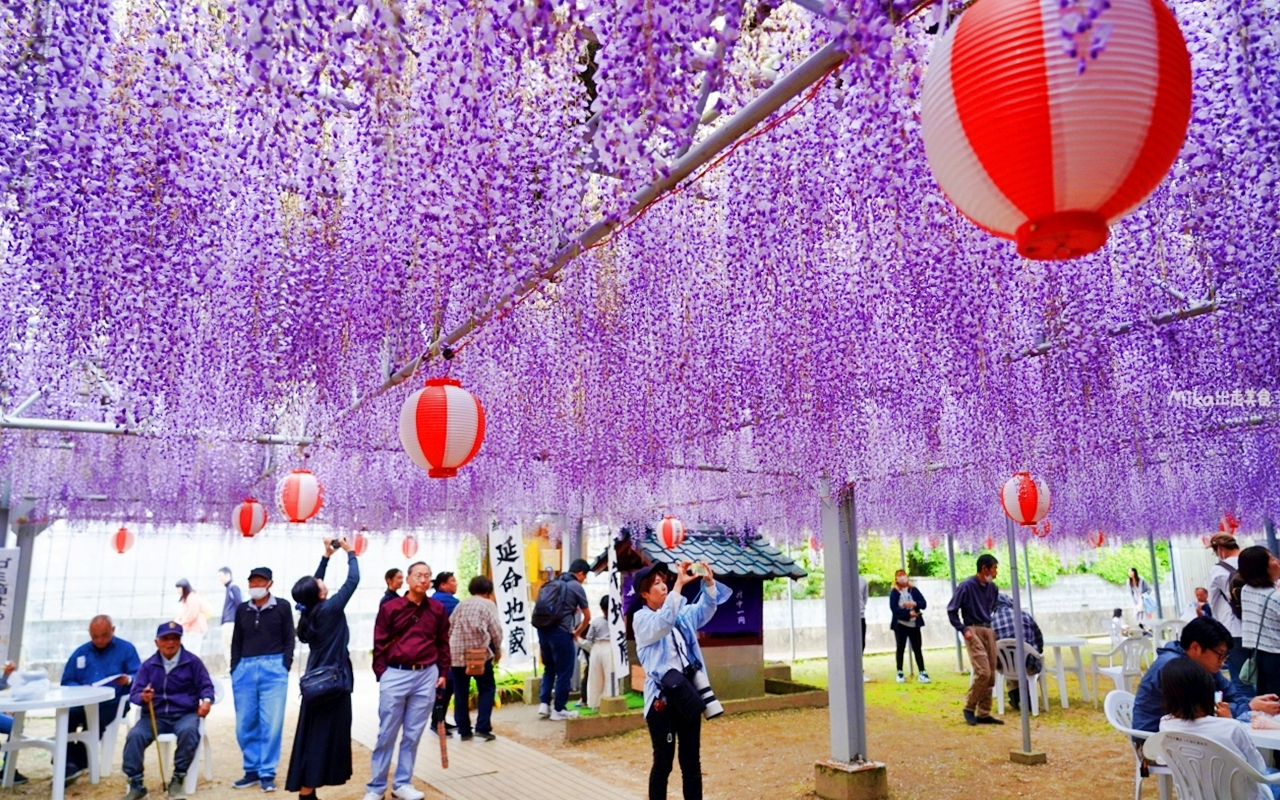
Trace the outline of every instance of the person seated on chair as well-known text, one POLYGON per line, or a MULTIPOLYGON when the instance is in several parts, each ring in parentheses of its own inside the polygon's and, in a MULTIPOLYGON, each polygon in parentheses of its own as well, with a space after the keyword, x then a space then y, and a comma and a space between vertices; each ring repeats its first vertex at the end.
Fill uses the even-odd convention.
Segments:
POLYGON ((174 799, 187 797, 184 786, 186 774, 194 759, 200 742, 199 720, 209 713, 216 692, 209 674, 201 659, 182 647, 182 625, 169 621, 158 628, 156 641, 157 652, 143 663, 134 680, 129 700, 140 706, 140 719, 127 734, 122 769, 130 787, 123 800, 140 800, 148 794, 143 782, 145 750, 155 739, 155 733, 176 735, 177 740, 167 794, 174 799))
MULTIPOLYGON (((1250 737, 1245 727, 1235 721, 1225 703, 1214 703, 1215 682, 1212 675, 1189 659, 1172 659, 1163 671, 1161 690, 1164 709, 1169 714, 1161 719, 1159 726, 1160 732, 1182 732, 1204 737, 1239 755, 1253 768, 1264 775, 1273 774, 1276 770, 1268 767, 1250 737)), ((1255 784, 1254 793, 1247 795, 1239 795, 1239 800, 1275 800, 1280 797, 1280 785, 1255 784)))
MULTIPOLYGON (((4 690, 9 688, 8 684, 10 675, 16 670, 16 665, 8 660, 3 666, 3 670, 0 674, 0 690, 4 690)), ((0 732, 7 736, 11 734, 14 723, 14 718, 7 714, 0 714, 0 732)), ((13 786, 22 785, 28 783, 28 778, 15 769, 13 780, 13 786)), ((4 769, 6 757, 0 757, 0 772, 4 769)), ((12 757, 16 758, 16 751, 12 757)))
MULTIPOLYGON (((113 678, 108 685, 116 692, 112 699, 99 704, 98 717, 98 738, 100 739, 107 726, 116 719, 120 704, 120 698, 128 694, 131 681, 142 664, 134 644, 117 636, 111 618, 105 615, 98 615, 91 620, 88 628, 90 641, 82 645, 72 653, 62 673, 61 686, 92 686, 105 679, 113 678)), ((65 781, 69 784, 86 771, 89 763, 87 746, 81 742, 71 742, 67 746, 65 781)), ((87 730, 87 717, 83 706, 70 709, 68 731, 87 730)))
MULTIPOLYGON (((992 623, 997 639, 1015 639, 1014 614, 1013 602, 1008 596, 1001 594, 997 596, 996 608, 992 615, 992 623)), ((1040 628, 1029 612, 1021 611, 1024 644, 1034 647, 1038 653, 1043 653, 1044 639, 1040 628)), ((1008 690, 1008 700, 1013 710, 1020 710, 1019 685, 1018 678, 1014 676, 1005 679, 1008 690)), ((1043 668, 1043 659, 1029 654, 1026 658, 1026 671, 1029 676, 1040 673, 1043 668)))
POLYGON ((1181 659, 1186 659, 1197 664, 1211 676, 1215 691, 1222 692, 1222 705, 1218 707, 1221 713, 1239 719, 1246 719, 1250 710, 1263 712, 1273 715, 1280 713, 1280 698, 1273 694, 1249 698, 1242 693, 1221 673, 1233 640, 1230 632, 1222 623, 1211 617, 1201 617, 1187 623, 1182 630, 1180 641, 1166 644, 1157 651, 1157 658, 1141 679, 1134 701, 1132 719, 1133 728, 1154 733, 1159 730, 1161 717, 1165 714, 1162 687, 1162 675, 1168 665, 1181 659))

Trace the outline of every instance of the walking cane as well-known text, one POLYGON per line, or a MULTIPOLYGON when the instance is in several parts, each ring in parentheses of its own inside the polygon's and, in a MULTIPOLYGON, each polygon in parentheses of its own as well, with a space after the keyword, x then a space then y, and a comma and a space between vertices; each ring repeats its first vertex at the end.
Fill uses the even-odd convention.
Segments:
MULTIPOLYGON (((148 707, 150 720, 153 733, 153 740, 155 744, 162 782, 162 791, 167 790, 167 783, 161 749, 158 739, 158 730, 154 708, 154 698, 147 703, 148 707)), ((151 690, 150 684, 147 688, 151 690)))
POLYGON ((448 768, 448 756, 446 719, 447 713, 448 697, 441 702, 440 691, 438 688, 433 709, 431 722, 439 737, 441 753, 441 763, 443 770, 448 768))

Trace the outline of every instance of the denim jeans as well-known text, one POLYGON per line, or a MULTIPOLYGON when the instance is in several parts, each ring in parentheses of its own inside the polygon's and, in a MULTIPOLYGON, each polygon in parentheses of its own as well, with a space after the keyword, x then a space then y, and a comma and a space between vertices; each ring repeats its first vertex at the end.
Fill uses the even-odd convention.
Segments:
POLYGON ((459 735, 470 735, 472 731, 469 709, 469 693, 471 678, 475 678, 478 691, 478 712, 475 730, 482 733, 491 733, 491 715, 496 694, 496 683, 493 671, 493 660, 486 660, 484 674, 477 676, 468 676, 464 667, 452 667, 452 681, 455 691, 454 697, 455 721, 459 735))
MULTIPOLYGON (((172 770, 174 775, 185 775, 193 761, 200 741, 199 718, 196 713, 174 716, 156 715, 156 724, 159 734, 174 733, 177 739, 172 770)), ((141 783, 144 772, 144 757, 146 749, 154 741, 149 714, 144 713, 139 720, 130 730, 126 738, 122 763, 124 775, 133 783, 141 783)))
POLYGON ((403 727, 392 788, 411 784, 418 745, 431 716, 435 701, 436 687, 439 675, 438 667, 433 665, 425 669, 412 671, 387 668, 379 680, 379 733, 372 756, 371 779, 366 788, 368 793, 383 795, 387 787, 387 778, 397 737, 403 727))
POLYGON ((232 685, 236 716, 238 742, 243 754, 243 767, 246 774, 255 774, 261 778, 274 778, 280 758, 282 736, 288 687, 288 675, 281 654, 241 658, 232 674, 232 685))
POLYGON ((540 694, 540 704, 550 704, 554 685, 554 710, 565 711, 570 691, 573 673, 576 665, 576 651, 572 634, 558 627, 553 629, 539 630, 539 638, 541 655, 544 665, 544 671, 540 694))

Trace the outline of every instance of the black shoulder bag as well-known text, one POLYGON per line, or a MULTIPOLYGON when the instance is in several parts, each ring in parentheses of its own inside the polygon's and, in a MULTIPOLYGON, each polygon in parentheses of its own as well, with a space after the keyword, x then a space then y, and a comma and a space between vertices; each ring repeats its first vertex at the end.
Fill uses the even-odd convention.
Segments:
POLYGON ((681 662, 685 665, 683 670, 670 669, 659 680, 663 696, 679 716, 687 722, 701 718, 706 709, 706 705, 693 683, 693 677, 702 666, 690 660, 679 643, 683 636, 678 626, 673 628, 675 646, 681 662))

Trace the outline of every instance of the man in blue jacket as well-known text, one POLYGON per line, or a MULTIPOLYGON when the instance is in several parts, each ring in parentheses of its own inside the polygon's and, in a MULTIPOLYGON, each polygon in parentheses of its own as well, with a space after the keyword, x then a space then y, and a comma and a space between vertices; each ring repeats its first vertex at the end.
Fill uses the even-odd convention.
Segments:
MULTIPOLYGON (((128 694, 130 683, 140 667, 140 660, 136 648, 130 642, 116 636, 112 620, 107 615, 98 615, 91 620, 89 627, 90 642, 83 644, 73 652, 62 673, 61 682, 62 686, 92 686, 105 679, 112 678, 108 685, 115 690, 115 697, 99 705, 99 739, 108 725, 116 718, 121 697, 128 694)), ((65 780, 69 783, 84 773, 88 766, 88 753, 83 742, 68 743, 65 780)), ((72 732, 87 729, 87 718, 83 706, 70 709, 68 727, 72 732)))
POLYGON ((1280 713, 1280 697, 1274 694, 1262 695, 1251 699, 1239 691, 1221 672, 1233 643, 1231 632, 1221 623, 1211 617, 1202 617, 1189 621, 1183 629, 1179 642, 1167 644, 1159 649, 1157 658, 1142 678, 1135 697, 1132 720, 1134 729, 1158 733, 1160 720, 1165 715, 1160 679, 1164 667, 1176 658, 1189 658, 1204 667, 1212 676, 1216 690, 1222 693, 1222 701, 1218 706, 1218 716, 1241 718, 1250 710, 1263 712, 1273 715, 1280 713))
POLYGON ((145 749, 154 741, 151 712, 159 733, 171 733, 177 736, 172 777, 166 791, 171 799, 185 798, 184 780, 200 741, 199 720, 209 713, 215 693, 209 673, 200 659, 181 646, 182 627, 174 622, 167 622, 158 627, 156 640, 157 652, 143 663, 134 680, 130 700, 142 706, 141 718, 128 733, 123 754, 123 771, 129 783, 129 790, 123 800, 140 800, 148 794, 143 782, 145 749))

